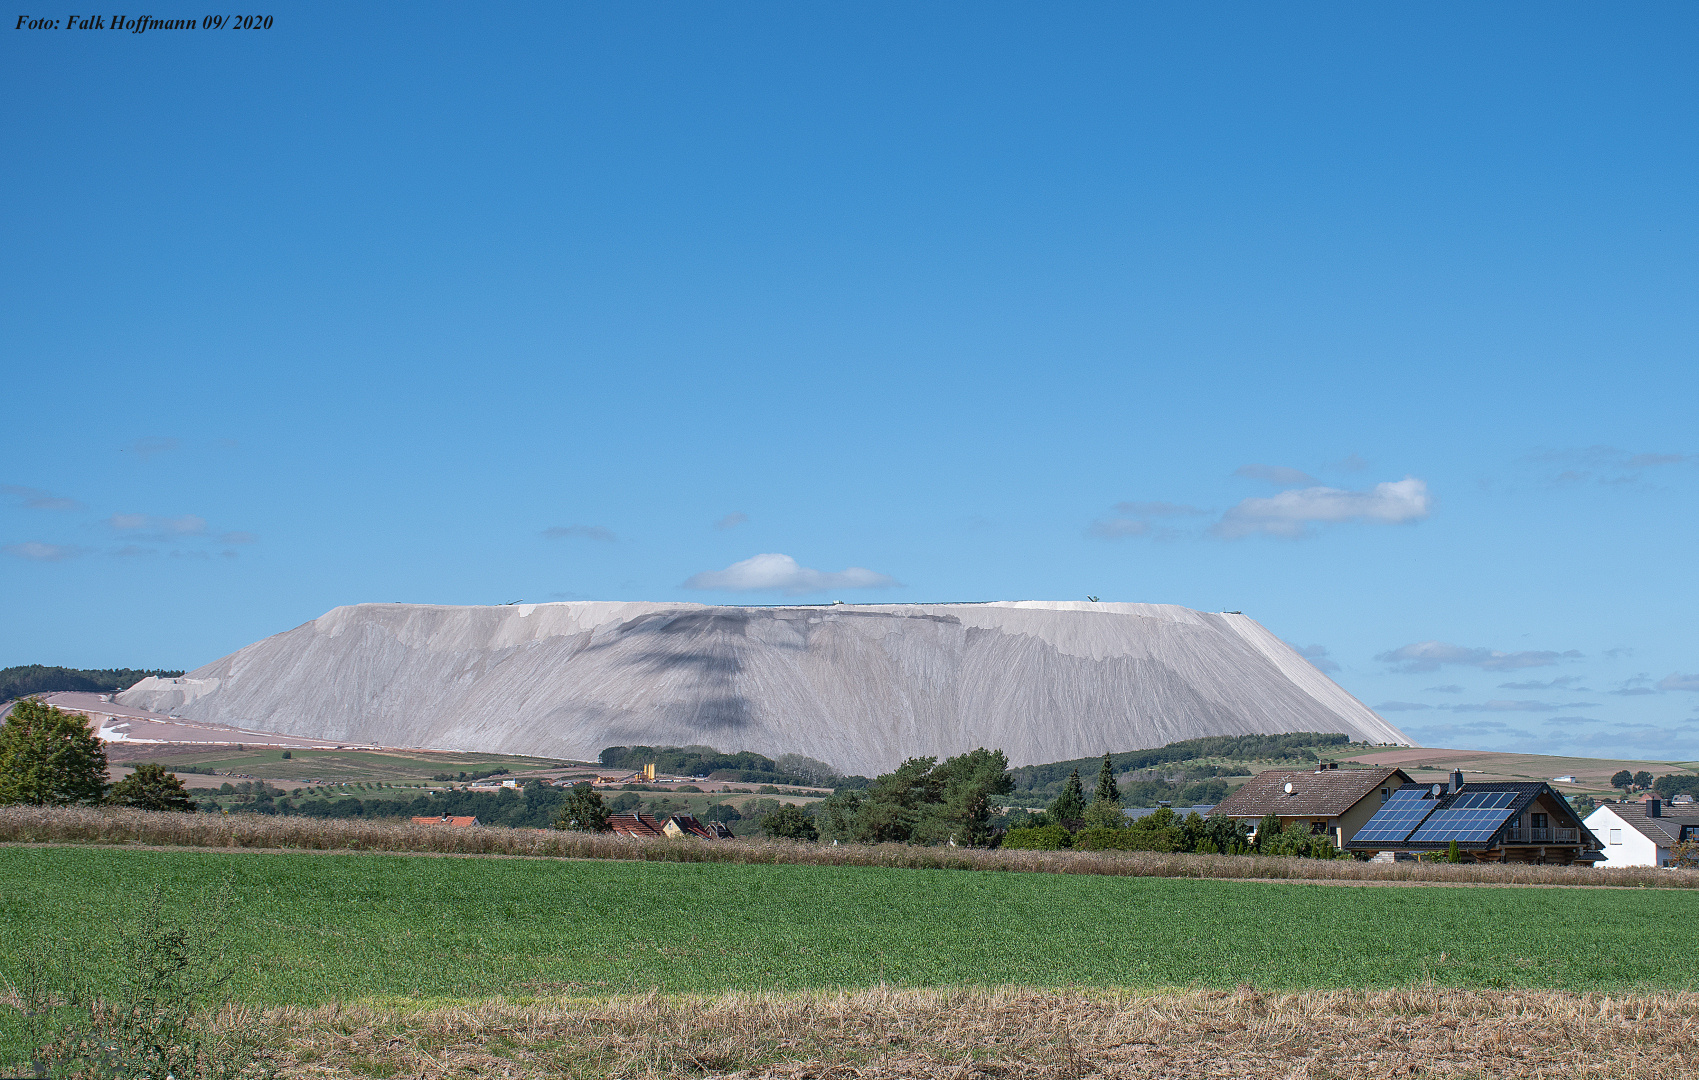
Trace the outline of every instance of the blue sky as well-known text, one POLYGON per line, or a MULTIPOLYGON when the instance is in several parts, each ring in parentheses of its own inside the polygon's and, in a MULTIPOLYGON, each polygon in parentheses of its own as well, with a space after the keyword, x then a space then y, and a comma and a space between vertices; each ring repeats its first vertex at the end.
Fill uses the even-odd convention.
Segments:
POLYGON ((269 31, 6 31, 1 35, 0 342, 8 404, 0 477, 0 663, 194 667, 341 604, 375 600, 462 604, 590 598, 759 603, 1101 598, 1242 610, 1309 652, 1345 686, 1427 745, 1699 758, 1696 298, 1699 10, 1689 4, 1301 5, 425 5, 407 10, 282 4, 269 31))

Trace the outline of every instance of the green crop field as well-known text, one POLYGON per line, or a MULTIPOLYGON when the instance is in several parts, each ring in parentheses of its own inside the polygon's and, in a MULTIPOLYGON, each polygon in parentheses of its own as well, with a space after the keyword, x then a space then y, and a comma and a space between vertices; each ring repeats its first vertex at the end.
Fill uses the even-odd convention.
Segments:
POLYGON ((1425 985, 1565 989, 1694 989, 1699 975, 1686 930, 1699 912, 1699 894, 1689 891, 1519 888, 1363 887, 867 868, 411 857, 362 854, 237 854, 60 847, 0 849, 0 972, 12 978, 28 956, 55 956, 98 969, 114 932, 157 885, 171 910, 193 917, 226 880, 233 896, 224 943, 240 964, 235 995, 258 1004, 640 992, 976 985, 1321 988, 1425 985))

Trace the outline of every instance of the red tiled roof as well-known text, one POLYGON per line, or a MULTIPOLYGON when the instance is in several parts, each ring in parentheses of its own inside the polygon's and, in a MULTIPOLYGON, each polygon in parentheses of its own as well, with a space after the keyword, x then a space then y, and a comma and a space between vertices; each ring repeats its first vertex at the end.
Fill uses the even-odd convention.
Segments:
POLYGON ((1241 818, 1260 818, 1271 811, 1281 817, 1338 817, 1381 786, 1395 787, 1412 782, 1402 770, 1395 768, 1378 769, 1272 770, 1258 774, 1215 808, 1215 814, 1241 818), (1292 793, 1286 793, 1285 785, 1292 784, 1292 793))
POLYGON ((607 820, 608 827, 617 834, 636 837, 664 837, 664 822, 650 815, 640 814, 627 814, 625 815, 610 815, 607 820))

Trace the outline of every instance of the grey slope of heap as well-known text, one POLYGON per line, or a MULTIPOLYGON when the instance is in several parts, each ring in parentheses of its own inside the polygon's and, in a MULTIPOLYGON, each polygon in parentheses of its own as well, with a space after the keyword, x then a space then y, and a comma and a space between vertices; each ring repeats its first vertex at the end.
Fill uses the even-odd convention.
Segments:
POLYGON ((686 604, 585 602, 483 607, 366 604, 343 607, 174 679, 149 678, 119 697, 121 703, 199 720, 336 741, 587 759, 609 745, 690 745, 814 756, 848 773, 877 774, 911 756, 956 754, 979 746, 1003 749, 1017 766, 1150 747, 1194 737, 1307 730, 1346 733, 1354 740, 1409 744, 1408 739, 1249 617, 1163 605, 1030 601, 965 604, 721 607, 686 604))

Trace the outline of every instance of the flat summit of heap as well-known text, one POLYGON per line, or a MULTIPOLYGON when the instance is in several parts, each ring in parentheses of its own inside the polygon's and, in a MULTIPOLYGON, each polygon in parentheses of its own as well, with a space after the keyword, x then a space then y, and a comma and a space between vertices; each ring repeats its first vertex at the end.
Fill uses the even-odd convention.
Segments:
POLYGON ((587 759, 609 745, 709 745, 723 750, 805 754, 850 773, 877 774, 914 755, 951 755, 980 746, 1003 749, 1015 766, 1148 747, 1204 736, 1299 731, 1342 732, 1354 740, 1407 744, 1411 741, 1252 619, 1237 613, 1205 613, 1171 605, 1024 601, 992 603, 738 607, 654 603, 574 602, 486 607, 367 604, 341 607, 175 679, 148 678, 117 698, 121 703, 210 722, 336 741, 587 759))

